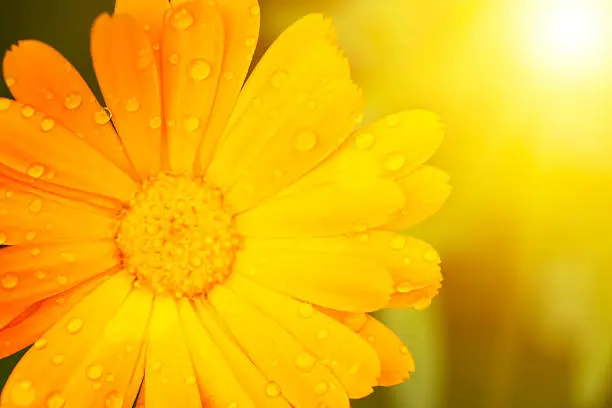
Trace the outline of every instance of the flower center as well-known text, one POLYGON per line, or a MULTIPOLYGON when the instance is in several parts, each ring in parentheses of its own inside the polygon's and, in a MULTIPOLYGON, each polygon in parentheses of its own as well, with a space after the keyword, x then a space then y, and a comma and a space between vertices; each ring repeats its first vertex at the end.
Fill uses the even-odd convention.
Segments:
POLYGON ((158 292, 169 292, 176 296, 190 297, 205 294, 216 284, 225 280, 231 272, 236 253, 241 245, 241 239, 234 228, 231 214, 224 209, 221 191, 202 179, 160 174, 144 182, 141 189, 130 202, 130 206, 121 219, 116 242, 123 255, 123 267, 137 277, 138 283, 147 284, 158 292))

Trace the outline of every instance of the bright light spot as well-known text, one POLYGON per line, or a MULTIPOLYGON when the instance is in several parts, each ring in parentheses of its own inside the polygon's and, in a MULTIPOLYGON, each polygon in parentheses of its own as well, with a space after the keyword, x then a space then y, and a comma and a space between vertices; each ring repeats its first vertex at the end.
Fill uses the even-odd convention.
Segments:
POLYGON ((534 51, 538 60, 544 62, 550 66, 558 68, 584 66, 590 67, 600 64, 604 57, 605 47, 609 41, 607 37, 606 8, 603 4, 595 0, 581 0, 569 1, 558 0, 546 2, 540 2, 534 14, 533 28, 531 34, 531 42, 534 46, 534 51))

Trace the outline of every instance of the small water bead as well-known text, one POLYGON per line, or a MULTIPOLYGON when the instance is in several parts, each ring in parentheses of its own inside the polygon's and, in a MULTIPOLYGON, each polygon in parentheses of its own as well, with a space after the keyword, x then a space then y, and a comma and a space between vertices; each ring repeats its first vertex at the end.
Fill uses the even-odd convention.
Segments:
POLYGON ((270 397, 277 397, 281 395, 281 391, 280 387, 277 383, 273 382, 270 382, 266 384, 265 390, 266 394, 270 397))
POLYGON ((92 389, 98 391, 96 390, 100 390, 102 387, 102 383, 100 382, 94 382, 92 385, 92 389))
POLYGON ((64 103, 64 105, 67 109, 72 110, 77 109, 82 103, 82 96, 76 93, 71 93, 66 96, 64 103))
POLYGON ((367 315, 363 313, 353 313, 346 317, 343 322, 347 327, 356 332, 362 331, 367 322, 367 315))
POLYGON ((11 105, 11 101, 8 99, 3 99, 5 98, 1 99, 0 100, 0 111, 5 111, 9 109, 11 105))
POLYGON ((260 7, 257 5, 255 5, 251 7, 250 10, 251 15, 256 16, 258 16, 260 13, 260 7))
POLYGON ((94 113, 94 120, 96 124, 100 125, 104 125, 110 122, 110 121, 112 117, 112 113, 109 108, 102 108, 94 113))
POLYGON ((27 106, 27 105, 23 107, 21 112, 23 117, 27 119, 34 117, 35 111, 31 106, 27 106))
POLYGON ((358 149, 362 150, 366 150, 370 149, 373 145, 375 141, 375 136, 371 133, 361 133, 357 135, 355 139, 355 143, 358 149))
POLYGON ((162 363, 158 361, 152 363, 151 368, 152 371, 156 372, 160 371, 162 367, 162 363))
POLYGON ((27 171, 28 175, 33 178, 37 179, 41 177, 44 173, 45 169, 44 165, 37 163, 35 163, 30 166, 27 171))
POLYGON ((406 244, 406 237, 405 237, 401 235, 396 235, 391 239, 389 244, 392 249, 399 250, 405 248, 406 244))
POLYGON ((49 408, 63 408, 65 405, 66 401, 64 397, 61 394, 57 393, 53 393, 47 397, 46 403, 46 407, 49 408))
POLYGON ((40 90, 46 100, 51 100, 55 97, 54 93, 51 90, 44 88, 40 90))
POLYGON ((254 37, 250 37, 245 40, 245 46, 250 47, 256 46, 255 45, 258 40, 254 37))
POLYGON ((189 65, 188 70, 190 78, 195 81, 202 81, 209 78, 212 69, 211 64, 204 60, 193 60, 189 65))
POLYGON ((280 88, 284 86, 288 78, 288 74, 286 72, 282 71, 278 71, 273 74, 273 75, 271 79, 271 83, 273 87, 278 88, 280 88))
POLYGON ((309 372, 315 367, 316 363, 316 359, 312 355, 308 353, 303 351, 298 354, 295 358, 295 364, 298 369, 305 372, 309 372))
POLYGON ((82 327, 83 327, 83 323, 82 319, 78 318, 72 318, 67 322, 66 327, 66 331, 70 334, 75 334, 81 331, 82 327))
POLYGON ((41 130, 44 132, 49 132, 53 129, 55 125, 55 121, 51 118, 44 118, 41 122, 41 130))
POLYGON ((6 79, 5 77, 5 82, 8 88, 9 88, 13 87, 16 83, 16 82, 15 78, 11 77, 7 77, 6 79))
POLYGON ((28 231, 24 236, 25 240, 28 241, 33 241, 36 237, 36 232, 34 231, 28 231))
POLYGON ((29 381, 22 381, 12 388, 10 394, 11 400, 16 406, 21 407, 31 407, 36 399, 36 393, 31 382, 29 381))
POLYGON ((424 259, 427 261, 434 263, 440 263, 441 260, 438 254, 435 250, 429 250, 424 253, 424 259))
POLYGON ((405 345, 402 345, 400 348, 400 353, 404 355, 406 355, 410 354, 410 353, 408 349, 405 345))
POLYGON ((159 51, 161 47, 162 46, 158 43, 153 43, 152 45, 152 49, 155 51, 159 51))
POLYGON ((181 59, 180 55, 176 53, 174 53, 170 55, 169 60, 170 64, 174 65, 178 65, 180 63, 181 59))
POLYGON ((87 378, 93 381, 99 380, 102 377, 103 373, 103 368, 102 366, 98 364, 94 364, 94 365, 89 366, 86 371, 86 374, 87 378))
POLYGON ((297 151, 304 152, 312 150, 317 144, 318 136, 313 131, 307 130, 303 130, 297 135, 294 141, 294 146, 297 151))
POLYGON ((191 116, 186 119, 184 123, 184 128, 186 131, 193 132, 197 130, 200 126, 200 120, 196 117, 191 116))
POLYGON ((149 127, 154 130, 159 129, 161 126, 162 125, 162 121, 161 117, 157 116, 155 117, 153 117, 149 122, 149 127))
POLYGON ((123 407, 124 401, 123 397, 116 391, 114 390, 109 392, 106 396, 105 401, 105 407, 108 408, 119 408, 123 407))
POLYGON ((195 376, 192 375, 185 378, 185 383, 190 386, 195 385, 197 381, 196 380, 195 376))
POLYGON ((5 289, 13 289, 17 286, 19 282, 19 278, 15 275, 9 274, 5 274, 0 280, 0 285, 5 289))
POLYGON ((313 316, 315 312, 314 308, 311 304, 307 303, 303 303, 299 306, 298 311, 300 316, 304 318, 309 318, 313 316))
POLYGON ((173 27, 179 30, 185 30, 189 28, 193 25, 194 19, 193 15, 185 7, 172 15, 171 19, 171 23, 173 27))
POLYGON ((37 340, 36 341, 33 346, 35 350, 41 350, 45 348, 47 344, 47 340, 45 338, 41 338, 37 340))
POLYGON ((52 359, 52 363, 57 366, 64 364, 65 358, 63 355, 59 354, 57 355, 55 355, 52 359))
POLYGON ((389 171, 397 171, 401 169, 405 164, 406 163, 406 159, 404 155, 400 153, 392 153, 387 156, 387 157, 385 161, 385 168, 389 171))
POLYGON ((316 394, 322 395, 328 392, 329 388, 329 386, 326 381, 319 382, 321 383, 316 384, 314 390, 316 394))
POLYGON ((226 80, 230 80, 234 79, 235 75, 233 71, 226 71, 223 75, 223 76, 226 80))
POLYGON ((63 286, 67 285, 68 281, 68 279, 66 275, 59 275, 56 279, 57 284, 61 286, 63 286))
POLYGON ((321 329, 323 330, 319 330, 317 334, 317 338, 320 340, 326 340, 329 336, 329 331, 326 329, 321 329))
POLYGON ((140 104, 136 98, 135 97, 131 97, 133 98, 128 99, 125 106, 127 111, 130 112, 136 112, 140 108, 140 104))
POLYGON ((39 270, 35 272, 35 277, 40 280, 42 280, 46 278, 47 274, 48 273, 42 270, 39 270))
POLYGON ((396 286, 396 291, 399 293, 409 293, 415 290, 415 286, 412 282, 408 281, 403 282, 399 283, 396 286))
POLYGON ((40 199, 36 199, 32 201, 29 206, 29 209, 32 214, 35 214, 40 213, 43 207, 43 204, 41 200, 40 199))

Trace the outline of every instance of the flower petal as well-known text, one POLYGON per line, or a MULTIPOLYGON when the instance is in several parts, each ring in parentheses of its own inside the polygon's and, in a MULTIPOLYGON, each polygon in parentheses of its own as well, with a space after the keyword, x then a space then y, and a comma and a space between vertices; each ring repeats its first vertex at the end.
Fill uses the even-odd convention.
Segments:
MULTIPOLYGON (((304 48, 299 50, 295 49, 287 54, 279 54, 286 48, 272 46, 260 64, 264 64, 264 68, 255 70, 247 82, 238 100, 236 109, 208 169, 207 176, 226 192, 235 185, 240 176, 248 171, 248 165, 255 161, 266 147, 287 136, 287 132, 296 132, 295 126, 314 126, 321 114, 310 114, 301 123, 299 118, 305 114, 305 109, 322 109, 318 104, 329 110, 329 96, 322 101, 313 99, 315 97, 322 99, 326 89, 338 80, 343 80, 342 86, 350 86, 350 73, 346 59, 340 54, 336 46, 331 44, 325 39, 314 39, 305 44, 304 48)), ((310 150, 311 136, 302 137, 298 147, 306 151, 310 150)), ((349 99, 349 108, 359 109, 359 96, 349 99)), ((290 46, 295 48, 299 47, 299 42, 290 46)), ((341 139, 344 135, 340 134, 336 137, 341 139)), ((342 142, 335 139, 336 144, 342 142)))
MULTIPOLYGON (((4 408, 15 408, 27 406, 38 407, 54 404, 67 407, 82 407, 82 401, 71 399, 72 395, 63 394, 63 389, 74 375, 78 375, 78 380, 84 388, 91 390, 92 386, 85 374, 76 371, 83 359, 94 347, 102 335, 109 322, 118 313, 132 286, 132 279, 123 274, 119 274, 108 280, 89 295, 78 305, 67 314, 48 332, 44 336, 44 342, 39 346, 31 348, 21 360, 13 371, 2 393, 0 405, 4 408)), ((117 371, 122 371, 123 365, 116 362, 117 371)))
MULTIPOLYGON (((37 340, 87 295, 94 289, 107 279, 107 276, 99 276, 76 286, 66 291, 50 297, 32 305, 13 321, 9 325, 5 326, 0 329, 0 359, 8 356, 20 350, 33 343, 37 340)), ((0 307, 4 310, 4 305, 0 303, 0 307)), ((45 344, 43 340, 38 346, 45 344)))
POLYGON ((197 300, 193 302, 203 327, 210 333, 211 338, 216 344, 234 373, 236 377, 240 379, 240 383, 251 399, 257 407, 276 408, 289 408, 290 406, 284 398, 272 398, 265 392, 269 381, 266 377, 245 354, 241 348, 236 344, 235 340, 220 323, 220 318, 216 313, 208 301, 197 300))
POLYGON ((90 146, 87 142, 59 124, 55 124, 50 128, 45 117, 28 106, 6 99, 0 99, 0 142, 4 148, 0 152, 0 162, 20 175, 19 180, 37 185, 39 181, 48 181, 61 186, 114 198, 120 201, 128 201, 136 189, 136 184, 127 174, 114 165, 99 152, 90 146))
POLYGON ((22 245, 5 248, 0 251, 0 297, 3 302, 13 302, 26 301, 31 304, 45 298, 62 292, 93 277, 104 273, 116 267, 120 262, 115 244, 112 240, 100 241, 49 244, 41 245, 22 245))
POLYGON ((448 184, 449 177, 446 173, 434 167, 428 166, 422 166, 412 173, 397 179, 396 181, 401 188, 406 198, 406 204, 394 218, 388 223, 381 228, 398 231, 407 229, 414 226, 428 218, 439 210, 446 201, 450 194, 451 188, 448 184))
POLYGON ((168 151, 170 167, 176 173, 188 173, 192 171, 201 140, 210 118, 223 63, 224 41, 224 30, 222 17, 216 3, 205 0, 192 0, 173 7, 166 20, 164 31, 162 49, 163 94, 165 114, 167 125, 168 151))
POLYGON ((294 362, 300 370, 311 370, 317 363, 328 367, 341 383, 350 398, 362 398, 370 394, 377 383, 377 379, 380 375, 380 363, 376 354, 368 344, 360 337, 356 335, 349 329, 316 310, 308 303, 304 303, 282 295, 259 285, 236 274, 228 283, 228 287, 234 292, 253 303, 259 310, 271 318, 301 342, 308 351, 302 355, 298 356, 294 362))
POLYGON ((218 84, 216 96, 205 134, 201 142, 199 161, 196 165, 199 173, 203 173, 207 168, 213 155, 217 143, 221 137, 232 112, 248 71, 259 33, 260 19, 258 0, 217 0, 217 6, 223 20, 224 32, 224 49, 221 79, 218 84))
POLYGON ((308 302, 328 308, 350 311, 374 311, 387 306, 392 289, 392 282, 388 271, 373 259, 335 253, 331 251, 311 251, 299 246, 299 240, 292 249, 277 249, 272 246, 266 248, 262 245, 258 247, 256 239, 246 239, 244 250, 238 254, 234 267, 234 271, 287 295, 308 302))
POLYGON ((265 391, 271 399, 278 398, 282 395, 294 406, 303 407, 315 407, 326 406, 332 408, 349 407, 349 401, 342 387, 328 369, 321 365, 317 365, 308 371, 299 370, 295 363, 295 359, 306 351, 298 341, 273 321, 262 314, 224 286, 218 285, 208 294, 211 303, 227 324, 231 332, 252 361, 273 381, 267 385, 265 391), (252 335, 255 333, 263 333, 260 335, 252 335))
POLYGON ((187 299, 179 302, 178 306, 184 335, 189 348, 201 395, 203 400, 220 407, 230 407, 234 406, 248 408, 255 408, 255 406, 243 389, 240 383, 217 346, 198 318, 191 303, 187 299))
POLYGON ((339 183, 323 185, 310 189, 279 195, 236 217, 236 225, 240 233, 248 236, 271 237, 309 237, 339 235, 356 232, 360 232, 377 227, 389 221, 390 217, 404 206, 405 200, 402 191, 394 181, 380 178, 376 179, 351 180, 339 183))
POLYGON ((160 295, 155 298, 147 340, 146 370, 145 375, 144 390, 146 394, 146 407, 151 408, 177 406, 183 408, 202 408, 201 398, 186 342, 185 335, 182 331, 176 305, 174 299, 165 295, 160 295))
POLYGON ((107 238, 112 238, 116 230, 116 223, 111 214, 101 208, 47 193, 28 184, 18 182, 0 174, 0 240, 0 244, 11 245, 39 242, 46 243, 67 240, 91 240, 107 238))
POLYGON ((120 140, 109 121, 105 119, 105 113, 87 84, 74 67, 57 51, 44 43, 33 40, 22 41, 6 53, 3 64, 4 76, 15 84, 10 88, 12 93, 18 101, 31 106, 50 117, 40 126, 45 130, 52 128, 56 120, 68 129, 81 137, 118 167, 130 175, 135 177, 135 172, 124 151, 120 140))
POLYGON ((123 14, 113 16, 101 15, 93 25, 91 37, 91 51, 93 63, 100 86, 106 102, 111 110, 114 124, 126 149, 127 154, 135 168, 142 177, 147 177, 159 172, 162 152, 161 148, 162 120, 160 90, 160 79, 153 49, 144 31, 132 16, 123 14))
POLYGON ((170 2, 167 0, 116 0, 115 5, 114 14, 124 14, 131 15, 139 24, 142 29, 146 32, 151 44, 159 44, 161 39, 163 28, 164 14, 170 7, 170 2))

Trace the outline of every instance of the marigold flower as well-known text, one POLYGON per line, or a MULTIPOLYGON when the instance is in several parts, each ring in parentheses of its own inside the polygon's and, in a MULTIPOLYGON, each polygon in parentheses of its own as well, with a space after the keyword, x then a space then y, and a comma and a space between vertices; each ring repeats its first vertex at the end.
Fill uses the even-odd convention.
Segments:
POLYGON ((136 398, 152 407, 349 407, 349 399, 370 395, 374 386, 400 384, 414 368, 412 356, 396 335, 367 313, 386 308, 425 308, 441 286, 437 251, 420 240, 393 232, 411 227, 436 211, 450 193, 445 173, 424 164, 441 142, 443 129, 435 115, 422 111, 405 111, 354 131, 362 118, 362 93, 351 81, 347 60, 339 53, 331 23, 319 15, 308 15, 284 32, 268 51, 244 85, 259 30, 259 8, 255 0, 125 0, 118 0, 114 15, 99 16, 92 29, 91 53, 106 107, 101 106, 75 69, 55 50, 37 41, 24 41, 10 51, 4 59, 4 76, 16 100, 0 99, 0 242, 10 246, 0 252, 0 357, 34 344, 15 368, 2 394, 0 407, 131 407, 136 398))

